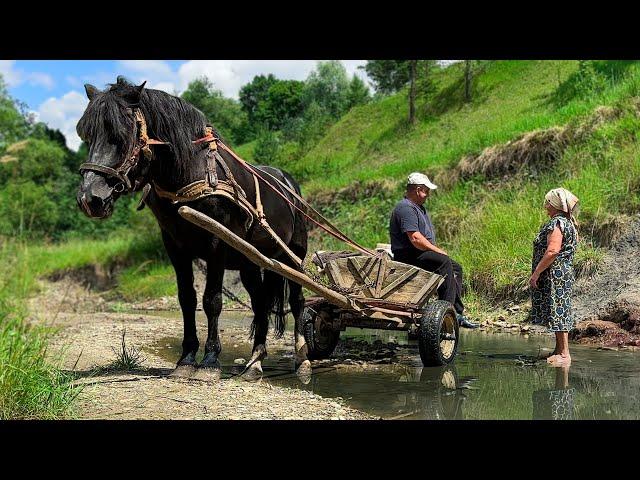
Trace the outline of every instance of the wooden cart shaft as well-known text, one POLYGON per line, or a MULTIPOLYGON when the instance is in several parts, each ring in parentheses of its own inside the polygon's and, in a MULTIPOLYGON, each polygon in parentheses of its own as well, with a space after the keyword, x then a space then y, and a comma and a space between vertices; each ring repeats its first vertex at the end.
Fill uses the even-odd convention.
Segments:
POLYGON ((229 245, 237 250, 258 266, 275 272, 290 280, 295 282, 325 298, 328 302, 339 307, 352 309, 353 307, 347 297, 315 282, 305 274, 273 259, 268 258, 258 251, 254 246, 242 239, 218 222, 204 214, 187 206, 181 206, 178 211, 181 216, 192 223, 212 233, 229 245))

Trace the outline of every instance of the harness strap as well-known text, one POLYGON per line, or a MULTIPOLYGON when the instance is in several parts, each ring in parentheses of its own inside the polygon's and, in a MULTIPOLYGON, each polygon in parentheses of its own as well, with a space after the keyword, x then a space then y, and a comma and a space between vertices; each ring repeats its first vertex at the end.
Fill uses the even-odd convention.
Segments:
POLYGON ((267 172, 263 172, 273 178, 289 192, 296 199, 300 201, 303 206, 310 210, 321 219, 331 228, 328 228, 314 219, 306 212, 290 201, 285 195, 272 185, 256 172, 257 169, 249 164, 239 157, 228 147, 221 141, 217 139, 219 146, 229 153, 242 166, 248 171, 261 180, 270 188, 296 209, 312 222, 336 238, 350 245, 360 252, 370 256, 377 256, 375 253, 361 246, 357 243, 349 238, 343 233, 327 219, 310 205, 298 194, 275 177, 267 172))
POLYGON ((259 218, 256 210, 246 198, 237 198, 233 187, 225 181, 219 180, 215 188, 211 188, 206 180, 201 180, 192 183, 182 188, 174 193, 163 189, 157 183, 153 182, 153 187, 159 197, 170 200, 173 204, 191 202, 207 196, 211 196, 218 195, 227 198, 237 204, 247 214, 248 218, 246 228, 249 229, 253 223, 254 218, 259 218))
POLYGON ((237 197, 241 197, 248 198, 245 192, 235 179, 231 171, 226 163, 219 153, 216 148, 214 152, 215 159, 219 164, 224 172, 228 181, 235 188, 237 197))
POLYGON ((256 209, 260 218, 265 218, 265 216, 261 199, 260 188, 260 186, 257 178, 254 174, 253 176, 255 189, 256 200, 255 201, 256 205, 256 209))
POLYGON ((116 178, 126 185, 130 190, 131 186, 128 177, 117 170, 110 167, 90 162, 86 162, 80 165, 79 170, 81 172, 84 170, 95 171, 103 173, 116 178))
POLYGON ((263 205, 261 199, 260 187, 258 179, 256 175, 253 175, 256 199, 255 200, 256 205, 255 209, 257 213, 257 217, 261 226, 289 256, 293 260, 297 263, 299 267, 302 267, 303 261, 295 254, 272 228, 269 223, 264 212, 263 205))

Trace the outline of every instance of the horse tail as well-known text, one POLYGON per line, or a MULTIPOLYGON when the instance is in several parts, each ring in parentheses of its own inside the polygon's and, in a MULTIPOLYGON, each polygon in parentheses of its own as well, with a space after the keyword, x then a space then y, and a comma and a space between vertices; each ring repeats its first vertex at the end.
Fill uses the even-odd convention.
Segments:
MULTIPOLYGON (((288 302, 289 290, 289 281, 282 276, 269 270, 265 270, 263 282, 270 293, 269 298, 269 303, 267 307, 269 318, 274 328, 276 338, 281 338, 284 334, 286 327, 286 317, 287 313, 285 309, 288 302)), ((252 334, 255 328, 252 323, 252 334)))

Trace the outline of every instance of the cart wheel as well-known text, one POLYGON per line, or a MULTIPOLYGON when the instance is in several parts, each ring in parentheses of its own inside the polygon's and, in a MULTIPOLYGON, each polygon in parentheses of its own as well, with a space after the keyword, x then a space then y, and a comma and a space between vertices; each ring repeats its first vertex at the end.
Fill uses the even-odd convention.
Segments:
POLYGON ((436 300, 426 306, 423 312, 418 333, 419 337, 419 348, 420 356, 424 366, 440 366, 450 363, 455 357, 457 349, 459 336, 459 328, 454 309, 450 302, 440 300, 436 300))
POLYGON ((305 307, 302 314, 303 330, 304 337, 307 344, 309 360, 317 360, 329 357, 333 352, 339 340, 340 330, 335 330, 323 319, 328 319, 330 313, 321 307, 313 309, 309 307, 305 307))

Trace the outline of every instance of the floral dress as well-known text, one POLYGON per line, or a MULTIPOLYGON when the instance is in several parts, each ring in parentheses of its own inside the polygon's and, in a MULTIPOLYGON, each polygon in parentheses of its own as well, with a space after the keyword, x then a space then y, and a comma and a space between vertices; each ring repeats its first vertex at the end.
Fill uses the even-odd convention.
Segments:
POLYGON ((532 302, 531 319, 533 323, 542 324, 546 323, 552 332, 562 332, 571 330, 575 324, 571 304, 571 294, 574 282, 573 259, 577 245, 577 233, 575 227, 571 221, 562 215, 557 215, 548 221, 541 229, 533 243, 533 250, 532 273, 544 255, 547 248, 547 236, 558 226, 563 236, 560 252, 554 261, 539 277, 537 289, 532 289, 532 302))

